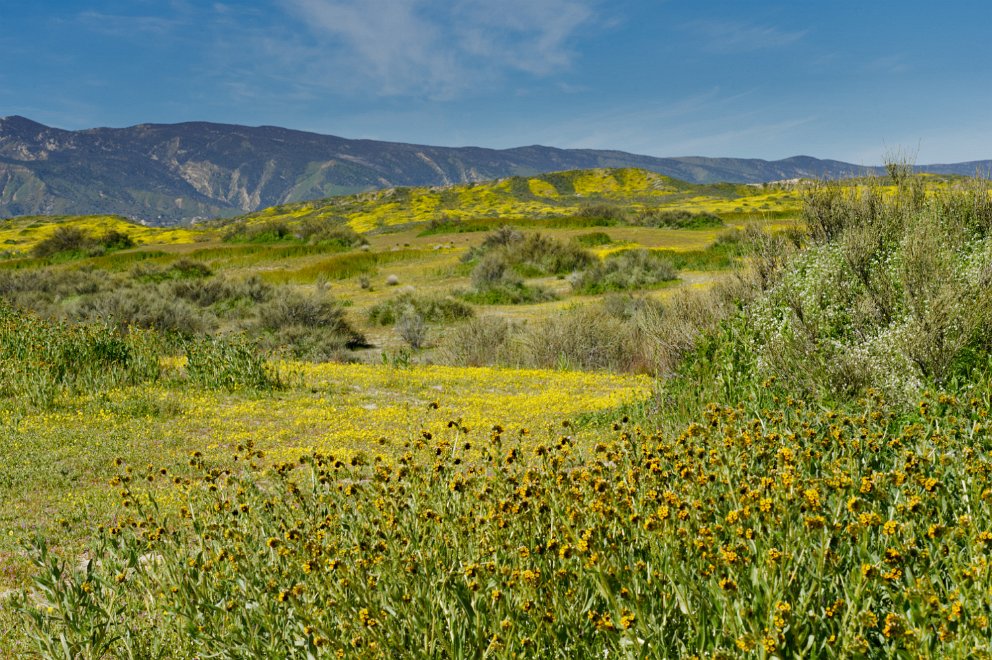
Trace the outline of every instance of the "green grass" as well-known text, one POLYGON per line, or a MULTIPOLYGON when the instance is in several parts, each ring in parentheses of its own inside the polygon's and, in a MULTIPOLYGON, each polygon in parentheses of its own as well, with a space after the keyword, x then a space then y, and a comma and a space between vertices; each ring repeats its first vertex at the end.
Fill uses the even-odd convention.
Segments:
POLYGON ((267 271, 261 275, 265 280, 276 283, 312 283, 319 279, 338 280, 352 278, 360 275, 373 274, 382 266, 423 257, 427 252, 418 250, 399 250, 387 252, 364 252, 343 254, 318 261, 313 264, 290 270, 267 271))

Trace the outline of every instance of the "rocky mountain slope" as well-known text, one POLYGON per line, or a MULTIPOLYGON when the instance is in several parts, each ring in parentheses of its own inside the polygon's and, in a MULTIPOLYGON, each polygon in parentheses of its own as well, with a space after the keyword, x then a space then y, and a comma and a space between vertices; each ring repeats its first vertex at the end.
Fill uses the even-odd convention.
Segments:
MULTIPOLYGON (((804 177, 836 177, 862 173, 864 168, 851 164, 800 156, 778 161, 702 157, 658 158, 615 151, 561 149, 539 146, 497 150, 472 147, 452 148, 342 138, 268 126, 252 127, 198 122, 175 124, 143 124, 127 128, 101 128, 73 131, 52 128, 20 116, 0 117, 0 215, 114 213, 156 224, 169 224, 197 218, 232 215, 287 203, 397 186, 437 186, 567 170, 609 167, 637 167, 699 184, 718 181, 749 183, 804 177)), ((990 169, 992 161, 935 167, 930 171, 969 174, 990 169)))

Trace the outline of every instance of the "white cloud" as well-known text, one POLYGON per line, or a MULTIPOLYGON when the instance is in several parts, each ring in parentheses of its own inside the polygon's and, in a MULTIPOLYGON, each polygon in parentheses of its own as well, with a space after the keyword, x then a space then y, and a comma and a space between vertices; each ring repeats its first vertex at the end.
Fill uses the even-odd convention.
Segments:
POLYGON ((382 95, 410 95, 447 99, 469 88, 481 86, 513 71, 544 77, 568 68, 575 57, 570 47, 580 29, 593 18, 592 0, 503 0, 497 3, 480 0, 458 0, 453 3, 436 0, 281 0, 284 6, 307 24, 314 42, 310 45, 311 55, 323 62, 319 76, 327 82, 334 78, 341 87, 361 87, 382 95))

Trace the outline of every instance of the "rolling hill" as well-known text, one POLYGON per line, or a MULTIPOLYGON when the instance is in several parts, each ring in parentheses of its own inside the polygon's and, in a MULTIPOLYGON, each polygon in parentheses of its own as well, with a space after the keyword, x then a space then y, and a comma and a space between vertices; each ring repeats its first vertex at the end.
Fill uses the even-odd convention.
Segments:
MULTIPOLYGON (((841 177, 863 172, 865 168, 847 163, 800 156, 778 161, 703 157, 659 158, 616 151, 560 149, 537 145, 503 150, 470 147, 452 148, 342 138, 269 126, 253 127, 198 122, 175 124, 143 124, 126 128, 100 128, 72 131, 49 127, 20 116, 0 117, 0 216, 47 214, 119 214, 153 224, 170 224, 198 218, 235 215, 287 203, 400 186, 440 186, 575 169, 635 167, 696 183, 727 182, 750 183, 805 177, 841 177)), ((992 161, 925 167, 930 172, 969 174, 990 169, 992 161)))

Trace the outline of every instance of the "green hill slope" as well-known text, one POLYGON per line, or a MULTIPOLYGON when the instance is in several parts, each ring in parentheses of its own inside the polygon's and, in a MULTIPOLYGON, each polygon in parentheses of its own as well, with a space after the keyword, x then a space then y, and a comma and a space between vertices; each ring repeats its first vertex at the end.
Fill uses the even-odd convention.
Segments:
POLYGON ((626 168, 566 171, 529 177, 512 177, 496 181, 441 187, 399 188, 278 206, 221 222, 235 232, 267 223, 283 223, 290 232, 302 223, 318 221, 349 226, 359 232, 415 223, 463 222, 482 219, 508 220, 568 218, 578 216, 607 220, 619 210, 636 213, 657 210, 683 210, 696 213, 747 214, 793 213, 798 211, 800 201, 786 189, 734 184, 693 184, 645 170, 626 168))

